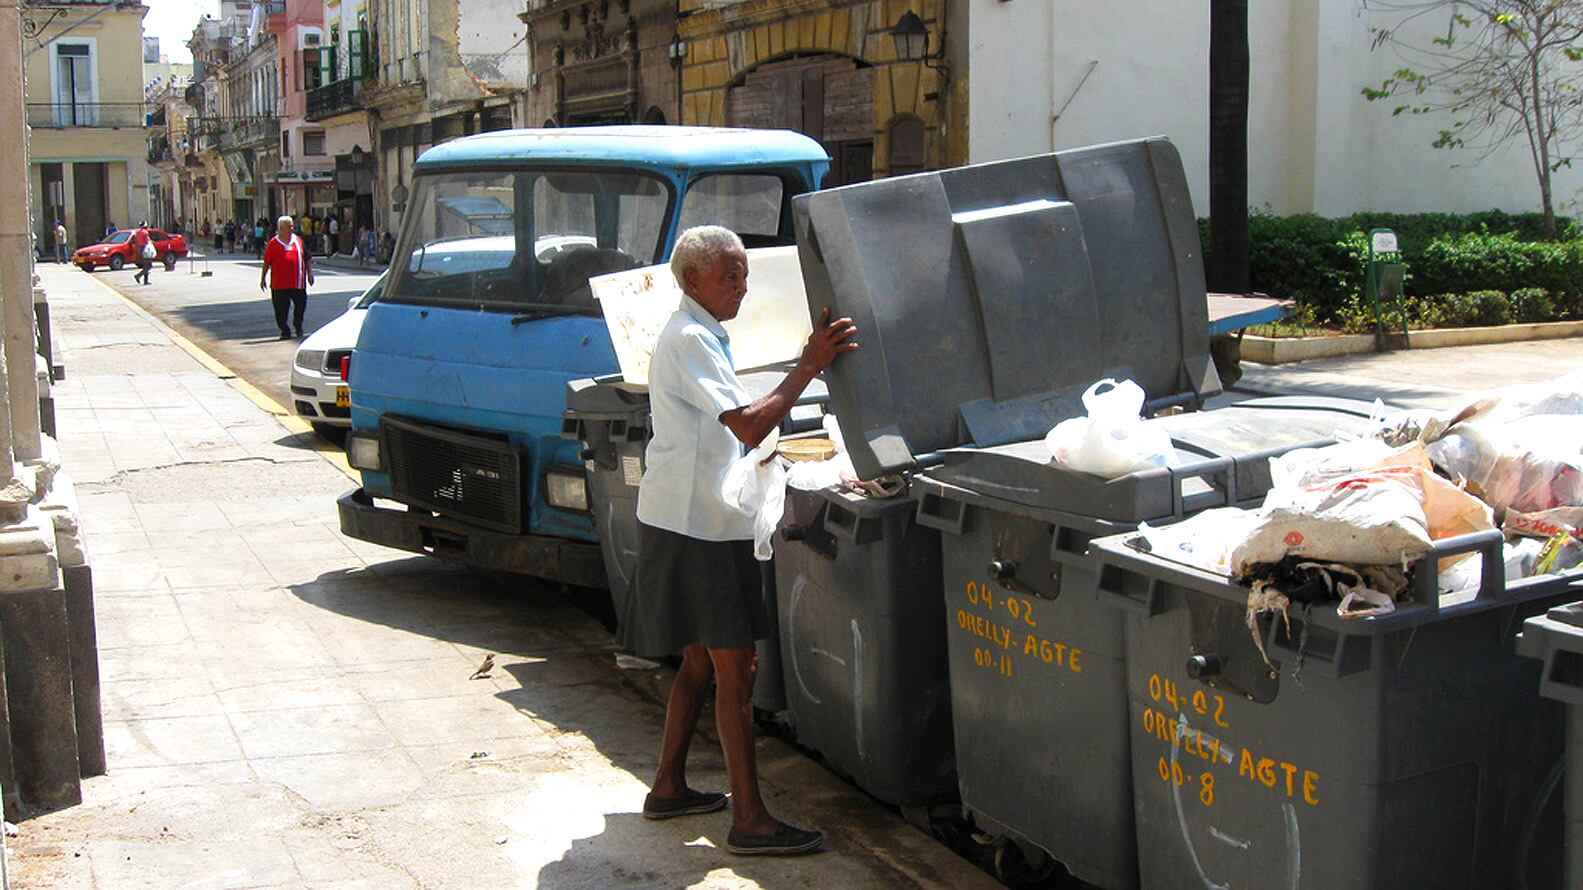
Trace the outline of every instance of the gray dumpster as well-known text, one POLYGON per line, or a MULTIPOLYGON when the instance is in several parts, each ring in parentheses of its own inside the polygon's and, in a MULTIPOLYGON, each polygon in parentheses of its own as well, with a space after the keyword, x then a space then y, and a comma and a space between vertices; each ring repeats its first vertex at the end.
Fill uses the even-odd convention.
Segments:
MULTIPOLYGON (((1566 752, 1555 768, 1559 773, 1547 777, 1545 790, 1552 793, 1557 783, 1563 787, 1562 796, 1565 825, 1561 845, 1565 853, 1565 887, 1583 887, 1583 601, 1552 608, 1546 615, 1525 620, 1517 646, 1519 654, 1538 659, 1542 664, 1539 693, 1566 706, 1566 752)), ((1583 596, 1583 581, 1579 581, 1578 593, 1583 596)))
POLYGON ((881 500, 829 490, 813 492, 788 490, 786 514, 774 555, 786 703, 800 743, 815 750, 862 789, 889 804, 923 805, 956 791, 950 720, 949 683, 945 659, 943 605, 939 595, 940 535, 914 522, 914 503, 905 497, 881 500))
POLYGON ((1132 547, 1135 532, 1093 541, 1101 599, 1127 616, 1124 634, 1140 873, 1149 888, 1256 887, 1438 888, 1557 887, 1560 881, 1543 857, 1525 863, 1520 853, 1542 806, 1542 780, 1561 752, 1561 706, 1538 697, 1539 665, 1514 653, 1514 632, 1526 618, 1579 595, 1577 575, 1504 582, 1498 530, 1439 541, 1415 567, 1411 601, 1380 617, 1341 619, 1332 603, 1292 608, 1286 618, 1260 618, 1255 625, 1272 663, 1260 655, 1248 624, 1248 587, 1132 547), (1476 596, 1442 604, 1437 581, 1441 560, 1469 551, 1481 554, 1484 569, 1476 596))
MULTIPOLYGON (((1082 413, 1080 393, 1098 377, 1129 378, 1143 386, 1151 409, 1195 406, 1220 388, 1209 355, 1207 304, 1190 203, 1179 159, 1168 142, 1155 138, 861 185, 801 197, 793 204, 811 309, 855 318, 863 345, 827 371, 832 403, 858 474, 913 473, 918 523, 942 535, 942 579, 935 584, 944 635, 891 634, 940 647, 908 658, 948 662, 953 733, 963 803, 982 827, 1045 849, 1079 878, 1108 887, 1136 886, 1121 617, 1098 603, 1085 553, 1089 538, 1263 494, 1269 485, 1267 457, 1365 426, 1370 405, 1342 400, 1269 399, 1206 415, 1191 413, 1149 421, 1170 431, 1182 468, 1142 472, 1109 482, 1054 466, 1042 438, 1059 421, 1082 413)), ((826 598, 870 622, 884 615, 857 611, 861 596, 826 598)))

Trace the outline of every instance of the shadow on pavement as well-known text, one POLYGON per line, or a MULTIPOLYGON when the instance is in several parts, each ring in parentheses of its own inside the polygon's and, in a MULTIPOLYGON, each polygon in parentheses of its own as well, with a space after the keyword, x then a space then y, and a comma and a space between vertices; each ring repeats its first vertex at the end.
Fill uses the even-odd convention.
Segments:
MULTIPOLYGON (((621 671, 615 666, 613 642, 608 632, 563 595, 529 578, 451 568, 422 557, 377 565, 364 572, 336 571, 288 589, 303 601, 341 615, 493 653, 496 673, 515 680, 493 694, 524 716, 553 727, 554 733, 581 736, 611 765, 646 784, 654 771, 664 713, 662 697, 672 675, 668 669, 621 671)), ((536 886, 555 888, 630 886, 692 886, 722 868, 768 887, 787 885, 785 864, 732 856, 723 850, 730 817, 726 812, 659 822, 647 821, 635 812, 606 813, 603 832, 573 841, 568 851, 540 871, 536 886)), ((690 785, 725 790, 724 765, 713 735, 713 707, 705 707, 689 762, 690 785)), ((771 805, 789 818, 798 815, 799 805, 771 800, 771 805)), ((594 769, 590 782, 606 782, 594 769)))
MULTIPOLYGON (((238 342, 242 345, 261 345, 280 342, 269 294, 254 290, 255 298, 220 302, 180 305, 161 310, 161 314, 168 314, 183 323, 201 330, 214 340, 238 342)), ((310 290, 304 321, 305 332, 311 333, 346 311, 348 299, 361 293, 361 289, 327 290, 310 290)))

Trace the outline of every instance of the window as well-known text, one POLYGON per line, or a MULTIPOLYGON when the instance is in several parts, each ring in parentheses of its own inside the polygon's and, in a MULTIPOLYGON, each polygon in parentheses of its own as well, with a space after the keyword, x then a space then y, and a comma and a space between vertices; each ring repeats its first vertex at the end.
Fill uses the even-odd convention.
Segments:
POLYGON ((598 314, 587 283, 591 277, 657 262, 670 199, 669 191, 661 179, 636 172, 523 171, 443 174, 417 178, 387 296, 391 301, 564 314, 598 314))
POLYGON ((780 240, 785 185, 778 176, 763 174, 713 174, 701 177, 690 184, 682 204, 678 231, 698 225, 719 225, 731 229, 755 246, 790 242, 788 232, 786 241, 780 240))
POLYGON ((282 158, 287 158, 291 157, 290 144, 290 131, 284 131, 280 133, 281 147, 281 154, 282 158))
POLYGON ((301 81, 303 90, 313 90, 323 85, 323 71, 320 60, 321 50, 315 46, 301 50, 302 68, 302 74, 301 81))
POLYGON ((57 42, 54 46, 56 60, 54 125, 59 126, 97 126, 97 106, 94 101, 96 93, 93 70, 93 47, 85 42, 57 42))
POLYGON ((893 176, 922 172, 925 168, 925 129, 922 121, 914 117, 902 117, 893 121, 889 128, 888 173, 893 176))
POLYGON ((325 133, 321 131, 303 131, 303 154, 307 156, 322 156, 326 154, 325 141, 325 133))

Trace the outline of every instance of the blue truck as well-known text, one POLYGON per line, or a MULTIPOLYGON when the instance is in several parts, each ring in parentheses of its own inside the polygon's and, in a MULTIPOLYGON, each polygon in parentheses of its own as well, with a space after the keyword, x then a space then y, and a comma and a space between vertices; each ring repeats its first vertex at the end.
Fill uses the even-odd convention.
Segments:
POLYGON ((735 230, 749 247, 792 244, 791 197, 818 188, 830 162, 819 142, 789 131, 630 126, 504 131, 463 138, 432 148, 418 159, 385 294, 369 310, 348 369, 352 427, 345 446, 363 485, 338 499, 341 530, 351 537, 482 568, 516 572, 580 587, 602 588, 606 582, 578 443, 561 438, 568 381, 617 372, 616 355, 588 282, 594 276, 665 262, 679 232, 694 224, 720 224, 735 230))

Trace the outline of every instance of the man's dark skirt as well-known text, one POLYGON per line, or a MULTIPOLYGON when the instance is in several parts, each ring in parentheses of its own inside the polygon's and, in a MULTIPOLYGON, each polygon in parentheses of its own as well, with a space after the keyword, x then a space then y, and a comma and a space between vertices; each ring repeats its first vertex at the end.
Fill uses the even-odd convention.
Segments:
POLYGON ((754 557, 752 541, 705 541, 639 523, 639 555, 632 591, 618 625, 617 644, 639 655, 653 657, 677 655, 694 642, 712 649, 743 648, 769 636, 771 626, 764 603, 761 569, 754 557))

